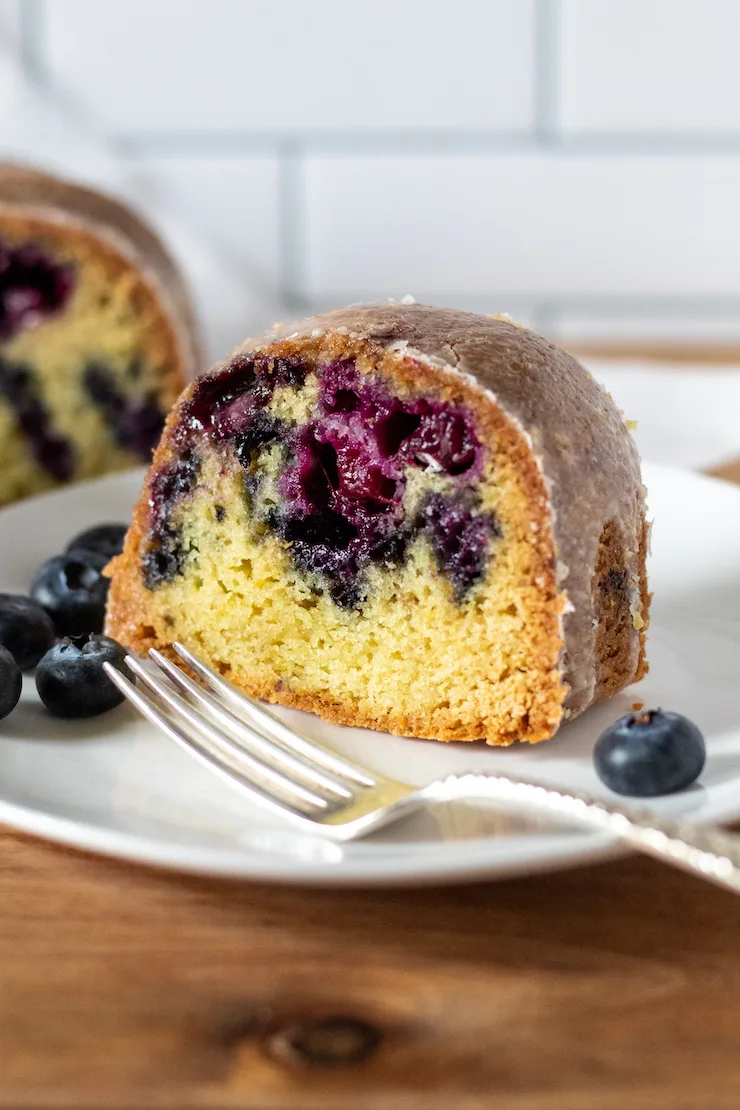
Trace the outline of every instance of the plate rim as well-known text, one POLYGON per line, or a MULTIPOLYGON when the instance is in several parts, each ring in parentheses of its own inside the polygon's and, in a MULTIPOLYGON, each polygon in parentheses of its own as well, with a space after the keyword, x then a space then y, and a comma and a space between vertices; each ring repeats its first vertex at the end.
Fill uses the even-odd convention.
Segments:
MULTIPOLYGON (((161 870, 222 880, 262 882, 283 885, 336 888, 365 886, 406 887, 497 880, 563 870, 632 855, 631 850, 603 833, 569 831, 567 836, 526 836, 527 852, 511 854, 509 858, 495 858, 495 836, 447 843, 444 855, 435 859, 432 853, 398 851, 396 860, 388 856, 347 858, 333 867, 290 854, 260 853, 248 848, 232 849, 169 840, 105 827, 0 798, 0 826, 82 852, 161 870)), ((16 514, 41 509, 47 503, 81 495, 114 482, 132 486, 144 480, 145 468, 112 473, 58 490, 46 491, 0 509, 0 527, 16 514)), ((643 463, 643 477, 650 493, 650 477, 658 472, 667 480, 714 487, 740 503, 740 488, 713 476, 661 464, 643 463)), ((724 822, 740 816, 740 792, 735 802, 723 795, 695 818, 699 823, 724 822)))
MULTIPOLYGON (((623 857, 634 853, 605 834, 571 832, 560 841, 556 834, 548 838, 526 837, 526 841, 541 842, 536 855, 492 861, 484 849, 497 841, 495 837, 479 838, 446 844, 447 858, 420 861, 419 855, 399 852, 399 861, 346 860, 332 871, 325 862, 315 866, 304 858, 214 848, 150 839, 142 835, 101 828, 88 822, 74 820, 0 799, 0 827, 88 854, 140 865, 157 870, 230 881, 252 881, 284 886, 307 886, 319 888, 407 887, 460 884, 520 877, 562 870, 623 857), (549 838, 553 845, 543 849, 549 838)), ((428 848, 430 858, 433 853, 433 845, 428 848)))

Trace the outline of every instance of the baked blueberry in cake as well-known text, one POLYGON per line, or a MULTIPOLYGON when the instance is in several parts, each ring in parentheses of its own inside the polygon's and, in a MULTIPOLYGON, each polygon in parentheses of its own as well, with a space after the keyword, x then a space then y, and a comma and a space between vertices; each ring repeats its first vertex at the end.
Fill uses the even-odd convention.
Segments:
POLYGON ((197 348, 193 319, 182 280, 160 241, 131 211, 103 195, 29 169, 0 164, 0 504, 63 483, 143 462, 150 463, 167 411, 196 368, 197 348))
POLYGON ((577 360, 540 337, 501 319, 413 304, 373 304, 343 309, 278 328, 262 340, 249 341, 221 366, 185 391, 168 420, 121 556, 113 561, 106 632, 139 653, 183 641, 251 695, 316 712, 334 721, 440 740, 537 741, 550 737, 562 721, 645 674, 644 635, 648 618, 644 492, 636 449, 619 410, 577 360))

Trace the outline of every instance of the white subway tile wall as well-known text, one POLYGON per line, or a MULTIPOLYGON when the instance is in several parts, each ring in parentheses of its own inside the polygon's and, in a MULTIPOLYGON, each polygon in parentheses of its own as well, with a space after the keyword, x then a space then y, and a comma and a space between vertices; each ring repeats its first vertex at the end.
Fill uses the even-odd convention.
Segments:
POLYGON ((256 278, 272 285, 279 281, 280 164, 277 156, 263 155, 230 158, 179 156, 165 158, 152 155, 136 159, 136 170, 140 176, 145 174, 147 191, 162 202, 170 201, 181 211, 193 212, 198 232, 213 237, 221 249, 236 252, 243 260, 245 268, 252 269, 256 278))
POLYGON ((348 289, 368 297, 390 279, 394 290, 408 287, 418 296, 475 296, 485 290, 491 298, 564 296, 716 296, 740 284, 739 259, 727 250, 728 230, 737 219, 740 232, 740 159, 716 158, 561 155, 523 152, 517 155, 397 156, 307 156, 305 174, 305 217, 307 232, 306 288, 310 296, 324 296, 348 289))
POLYGON ((739 120, 737 62, 737 50, 740 37, 740 4, 733 0, 563 0, 560 40, 562 124, 566 133, 626 133, 674 135, 737 133, 739 120))
POLYGON ((533 0, 402 0, 144 0, 53 0, 47 2, 46 59, 51 74, 80 96, 94 95, 100 117, 122 132, 164 130, 175 132, 285 134, 306 133, 460 129, 479 132, 527 132, 534 121, 533 0))
POLYGON ((21 8, 22 0, 0 0, 0 42, 11 41, 16 49, 20 49, 21 8))
MULTIPOLYGON (((237 337, 271 323, 263 312, 296 313, 356 299, 413 296, 482 311, 506 311, 551 335, 574 339, 740 343, 740 69, 736 64, 740 6, 733 0, 361 0, 0 0, 0 34, 13 34, 29 78, 93 117, 130 165, 150 177, 154 189, 231 255, 260 296, 223 298, 223 333, 237 337)), ((219 311, 219 291, 208 290, 209 311, 219 311)))
MULTIPOLYGON (((181 261, 205 326, 210 357, 219 358, 254 331, 260 331, 284 313, 281 274, 280 207, 280 162, 276 156, 256 154, 250 157, 203 157, 175 156, 167 158, 152 156, 134 159, 142 197, 149 197, 159 211, 169 209, 179 223, 187 222, 193 233, 216 249, 215 261, 229 266, 215 275, 213 263, 204 269, 200 259, 193 259, 185 249, 181 261)), ((173 246, 178 244, 178 236, 172 235, 173 246)))

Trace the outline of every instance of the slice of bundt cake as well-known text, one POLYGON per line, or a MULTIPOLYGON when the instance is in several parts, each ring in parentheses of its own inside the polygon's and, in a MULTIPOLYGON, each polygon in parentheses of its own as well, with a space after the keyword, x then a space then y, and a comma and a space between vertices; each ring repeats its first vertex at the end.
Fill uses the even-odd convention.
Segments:
POLYGON ((158 239, 132 212, 108 197, 26 168, 0 164, 0 504, 57 484, 150 460, 164 424, 165 415, 186 381, 194 375, 197 357, 195 330, 187 296, 177 269, 158 239))
POLYGON ((551 736, 561 721, 644 675, 648 597, 645 573, 646 529, 638 453, 612 400, 576 360, 544 339, 501 319, 411 304, 369 305, 346 308, 276 329, 267 339, 247 342, 230 360, 186 390, 170 417, 121 555, 112 563, 107 632, 139 653, 183 641, 250 694, 312 711, 338 722, 440 740, 537 741, 551 736))

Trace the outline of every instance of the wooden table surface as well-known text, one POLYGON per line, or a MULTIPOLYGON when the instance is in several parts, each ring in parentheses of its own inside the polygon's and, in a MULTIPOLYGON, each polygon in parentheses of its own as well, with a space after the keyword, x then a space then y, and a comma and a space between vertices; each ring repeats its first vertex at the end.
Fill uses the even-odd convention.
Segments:
POLYGON ((489 1107, 524 1110, 735 1110, 740 1103, 740 899, 642 858, 506 883, 417 891, 312 892, 198 880, 151 872, 74 853, 8 834, 0 842, 0 1108, 64 1108, 313 1110, 460 1110, 489 1107))
MULTIPOLYGON (((528 879, 456 888, 409 891, 302 891, 183 878, 86 856, 8 833, 0 835, 0 1110, 96 1110, 100 1108, 203 1110, 469 1110, 735 1110, 740 1104, 740 899, 642 858, 528 879)), ((740 479, 740 467, 722 473, 740 479)))

